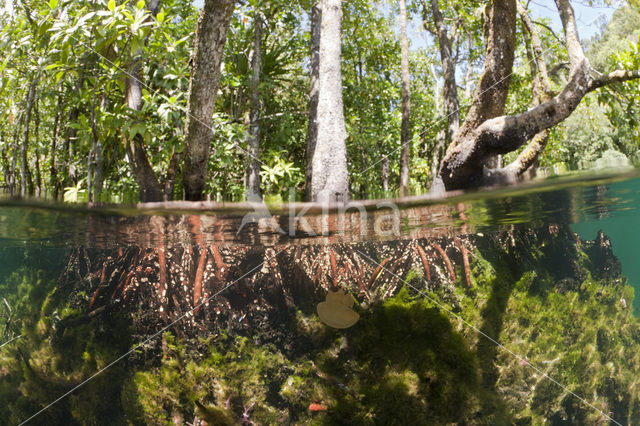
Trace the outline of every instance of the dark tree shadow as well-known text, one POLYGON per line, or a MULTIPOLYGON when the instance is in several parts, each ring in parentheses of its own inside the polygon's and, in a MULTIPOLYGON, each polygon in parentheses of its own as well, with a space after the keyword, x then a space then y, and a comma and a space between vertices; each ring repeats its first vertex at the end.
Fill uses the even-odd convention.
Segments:
POLYGON ((327 413, 325 424, 356 424, 415 425, 484 422, 495 424, 509 423, 508 418, 496 417, 495 413, 483 412, 481 407, 499 405, 498 396, 483 387, 477 357, 462 335, 455 330, 448 316, 421 298, 415 300, 403 289, 398 295, 364 312, 359 323, 345 333, 346 343, 338 356, 319 356, 318 367, 342 383, 343 387, 327 385, 338 404, 327 413))

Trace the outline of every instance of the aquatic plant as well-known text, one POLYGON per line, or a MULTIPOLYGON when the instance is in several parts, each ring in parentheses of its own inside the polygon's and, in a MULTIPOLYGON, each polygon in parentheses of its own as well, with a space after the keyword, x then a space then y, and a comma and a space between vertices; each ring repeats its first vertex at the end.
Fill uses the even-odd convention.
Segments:
MULTIPOLYGON (((157 340, 141 345, 128 359, 94 378, 80 391, 47 410, 48 418, 67 423, 95 423, 105 416, 117 423, 165 424, 201 421, 270 424, 282 422, 320 424, 410 424, 463 423, 486 424, 595 423, 607 420, 602 413, 582 402, 577 395, 623 424, 640 422, 637 373, 640 369, 640 323, 628 307, 634 297, 602 232, 592 241, 580 241, 566 226, 543 224, 535 229, 510 228, 483 236, 345 245, 289 248, 206 304, 157 340), (343 282, 361 319, 350 328, 338 330, 325 326, 314 312, 328 288, 347 276, 355 280, 343 282), (564 388, 552 383, 545 375, 555 378, 564 388)), ((133 341, 193 308, 194 290, 180 276, 201 277, 200 300, 212 293, 224 277, 230 279, 257 262, 245 252, 217 248, 225 271, 216 269, 216 254, 198 244, 191 249, 163 247, 159 250, 73 251, 63 274, 55 281, 37 283, 39 273, 24 268, 0 282, 15 301, 22 298, 27 314, 21 316, 22 341, 0 349, 0 397, 10 402, 0 409, 0 422, 22 420, 129 349, 133 341), (163 305, 158 293, 159 265, 165 263, 163 305), (131 273, 128 291, 117 290, 131 273), (127 258, 134 267, 126 270, 127 258)))

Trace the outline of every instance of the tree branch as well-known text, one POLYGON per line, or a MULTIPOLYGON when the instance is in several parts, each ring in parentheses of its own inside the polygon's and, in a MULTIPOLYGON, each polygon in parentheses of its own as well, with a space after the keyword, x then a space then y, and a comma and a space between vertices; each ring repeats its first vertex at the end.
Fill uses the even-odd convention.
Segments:
POLYGON ((543 27, 548 30, 551 34, 559 43, 563 43, 563 42, 553 29, 546 24, 542 22, 536 21, 532 21, 533 23, 542 27, 543 27))
POLYGON ((569 69, 569 63, 567 62, 561 62, 551 67, 553 68, 549 71, 549 75, 556 76, 559 71, 564 68, 565 69, 569 69))
POLYGON ((617 70, 606 74, 605 74, 595 79, 591 80, 587 89, 587 93, 607 85, 618 83, 640 78, 640 70, 617 70))

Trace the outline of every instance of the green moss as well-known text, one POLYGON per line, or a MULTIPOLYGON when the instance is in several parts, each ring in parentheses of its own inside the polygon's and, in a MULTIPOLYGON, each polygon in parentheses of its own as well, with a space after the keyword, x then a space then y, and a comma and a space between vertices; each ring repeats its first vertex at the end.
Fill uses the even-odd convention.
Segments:
MULTIPOLYGON (((258 424, 516 424, 595 424, 603 419, 597 411, 580 403, 567 389, 581 396, 622 423, 635 424, 640 420, 640 380, 640 321, 619 301, 622 297, 630 307, 634 293, 621 276, 596 272, 596 263, 566 235, 545 233, 544 226, 540 232, 512 233, 504 246, 497 238, 478 241, 478 249, 470 256, 473 285, 469 289, 462 278, 453 286, 429 290, 428 297, 414 293, 411 287, 425 288, 421 271, 412 269, 404 276, 405 286, 389 299, 355 305, 361 320, 348 330, 334 330, 317 319, 312 298, 286 316, 288 322, 252 325, 275 326, 294 337, 285 344, 259 344, 250 331, 245 336, 230 328, 206 339, 178 338, 166 332, 156 358, 138 359, 137 364, 120 363, 90 381, 82 390, 48 410, 47 422, 70 424, 99 424, 106 419, 115 424, 169 424, 192 421, 197 416, 218 423, 238 423, 245 410, 254 404, 249 418, 258 424), (467 325, 472 324, 508 350, 501 349, 467 325), (564 385, 566 390, 544 377, 548 375, 564 385)), ((0 423, 17 423, 131 348, 129 320, 113 313, 90 319, 59 290, 52 290, 45 276, 25 269, 4 283, 25 306, 21 328, 26 337, 17 345, 0 351, 0 367, 8 371, 0 381, 0 398, 10 402, 0 405, 0 423), (29 359, 26 363, 17 348, 29 359)))
MULTIPOLYGON (((17 424, 29 417, 100 369, 106 366, 127 350, 130 344, 128 321, 118 314, 107 314, 89 320, 82 312, 69 306, 69 302, 62 297, 53 277, 59 275, 59 271, 45 272, 22 267, 7 277, 1 287, 14 291, 6 296, 11 300, 15 310, 15 323, 20 325, 22 338, 0 350, 0 371, 3 376, 0 397, 4 401, 0 410, 0 424, 17 424)), ((124 365, 116 365, 94 378, 82 387, 82 391, 69 396, 48 409, 46 417, 35 419, 35 423, 72 424, 98 424, 108 418, 112 424, 124 423, 121 407, 118 403, 125 372, 124 365)))

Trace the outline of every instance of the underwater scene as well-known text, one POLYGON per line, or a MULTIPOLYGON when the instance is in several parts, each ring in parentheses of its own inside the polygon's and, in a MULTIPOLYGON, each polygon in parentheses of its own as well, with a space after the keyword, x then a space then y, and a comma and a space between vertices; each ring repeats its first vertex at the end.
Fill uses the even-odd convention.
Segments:
POLYGON ((0 203, 0 424, 108 425, 443 425, 640 425, 640 310, 633 291, 640 286, 640 176, 636 173, 555 179, 515 188, 456 195, 442 200, 417 196, 396 201, 382 200, 326 208, 297 202, 289 205, 156 203, 127 208, 104 206, 79 207, 5 198, 0 203))

